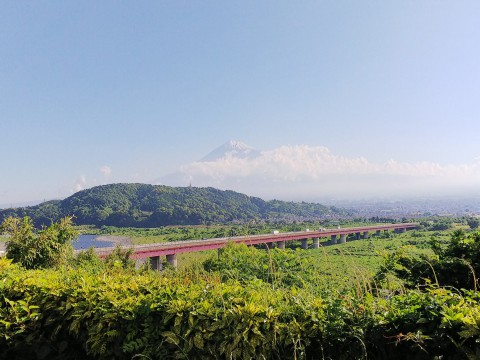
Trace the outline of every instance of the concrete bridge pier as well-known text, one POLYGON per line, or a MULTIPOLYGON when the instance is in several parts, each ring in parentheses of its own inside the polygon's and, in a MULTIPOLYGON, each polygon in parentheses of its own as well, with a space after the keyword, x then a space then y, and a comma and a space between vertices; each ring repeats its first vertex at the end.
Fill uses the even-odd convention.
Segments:
POLYGON ((355 233, 355 236, 356 240, 360 240, 361 238, 361 234, 362 233, 359 232, 355 233))
POLYGON ((368 231, 364 231, 363 234, 363 239, 368 239, 369 237, 369 232, 368 231))
POLYGON ((379 237, 381 234, 381 230, 377 230, 376 232, 376 236, 379 237))
POLYGON ((346 240, 347 234, 342 234, 340 235, 340 239, 339 243, 342 244, 346 243, 346 240))
POLYGON ((278 241, 277 244, 278 249, 284 250, 285 248, 285 241, 278 241))
POLYGON ((405 228, 399 228, 398 231, 400 233, 404 233, 408 230, 405 228))
POLYGON ((265 243, 266 248, 269 249, 273 249, 273 243, 265 243))
POLYGON ((337 242, 336 235, 331 235, 330 245, 331 244, 337 244, 337 242))
POLYGON ((301 248, 305 250, 308 249, 308 239, 302 239, 301 242, 301 248))
POLYGON ((319 247, 319 239, 320 238, 316 237, 314 238, 313 239, 313 249, 318 249, 319 247))
POLYGON ((172 267, 177 268, 177 254, 169 254, 171 255, 166 255, 166 259, 167 261, 172 267))
POLYGON ((159 256, 153 256, 155 257, 151 257, 147 258, 149 259, 150 268, 153 270, 158 271, 162 271, 163 269, 162 261, 161 261, 159 256))

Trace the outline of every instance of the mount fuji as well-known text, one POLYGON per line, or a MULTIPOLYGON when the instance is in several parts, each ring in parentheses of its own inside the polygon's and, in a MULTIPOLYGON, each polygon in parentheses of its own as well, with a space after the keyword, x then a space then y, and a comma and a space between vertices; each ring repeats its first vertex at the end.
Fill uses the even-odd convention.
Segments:
MULTIPOLYGON (((261 152, 240 141, 234 140, 230 140, 216 148, 206 155, 192 164, 205 164, 207 166, 216 162, 227 161, 225 162, 248 160, 253 160, 261 155, 261 152)), ((156 179, 150 183, 155 185, 184 186, 192 185, 199 186, 216 186, 221 188, 224 187, 221 180, 204 174, 197 174, 193 175, 185 168, 191 165, 189 164, 172 173, 156 179)))
POLYGON ((243 158, 249 158, 249 159, 257 157, 260 153, 259 151, 249 146, 242 142, 234 140, 230 140, 212 151, 200 160, 200 162, 207 162, 219 160, 219 159, 228 157, 243 158))

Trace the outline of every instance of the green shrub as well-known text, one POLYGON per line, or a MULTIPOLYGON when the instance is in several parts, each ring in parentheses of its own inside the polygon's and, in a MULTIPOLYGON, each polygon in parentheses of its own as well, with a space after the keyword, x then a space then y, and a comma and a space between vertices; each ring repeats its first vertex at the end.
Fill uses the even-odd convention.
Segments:
POLYGON ((220 273, 223 280, 232 279, 236 279, 242 281, 248 281, 254 279, 259 279, 269 283, 277 287, 292 287, 290 286, 305 287, 307 284, 315 282, 315 267, 311 259, 306 257, 304 251, 287 249, 283 250, 276 249, 264 250, 258 250, 253 247, 249 247, 244 244, 238 244, 230 243, 219 252, 218 257, 212 257, 203 263, 206 271, 214 271, 220 273))
MULTIPOLYGON (((420 290, 406 290, 399 294, 384 293, 377 298, 373 292, 337 291, 319 291, 309 286, 289 285, 291 280, 273 275, 286 259, 297 272, 307 269, 303 257, 299 261, 295 252, 281 254, 262 252, 265 258, 244 248, 230 245, 217 262, 212 260, 209 266, 218 267, 211 273, 189 269, 161 273, 136 271, 128 267, 119 266, 104 270, 82 266, 73 268, 27 270, 7 259, 0 260, 0 359, 131 359, 135 358, 164 359, 404 359, 461 359, 474 358, 480 338, 480 295, 474 291, 461 292, 434 286, 420 290), (223 276, 228 264, 237 267, 235 276, 223 276), (248 266, 240 268, 237 260, 247 261, 248 266), (272 263, 266 269, 262 266, 266 259, 272 263), (259 269, 261 277, 248 272, 259 269), (242 269, 248 276, 241 276, 237 269, 242 269), (250 254, 250 260, 243 257, 250 254)), ((94 257, 86 253, 79 263, 95 264, 94 257)))
POLYGON ((73 229, 71 217, 66 217, 48 227, 44 227, 40 230, 35 229, 30 218, 26 217, 22 219, 10 217, 3 221, 0 227, 1 232, 5 233, 9 238, 6 244, 6 256, 16 262, 28 269, 46 268, 65 263, 71 258, 72 250, 71 241, 77 236, 77 232, 73 229))
POLYGON ((462 230, 457 230, 452 234, 450 242, 444 243, 432 238, 430 245, 435 255, 431 256, 415 254, 407 251, 408 247, 403 247, 391 253, 386 256, 384 265, 377 276, 377 280, 385 276, 386 273, 392 272, 401 279, 405 280, 408 285, 412 287, 434 283, 443 286, 450 286, 460 289, 478 289, 478 281, 477 276, 480 272, 480 232, 467 233, 462 230))

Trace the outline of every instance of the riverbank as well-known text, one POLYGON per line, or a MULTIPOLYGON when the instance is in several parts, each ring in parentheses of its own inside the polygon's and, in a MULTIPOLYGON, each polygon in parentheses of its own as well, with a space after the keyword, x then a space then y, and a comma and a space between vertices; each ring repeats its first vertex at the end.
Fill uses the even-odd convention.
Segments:
POLYGON ((117 245, 124 246, 131 246, 132 242, 130 237, 121 236, 109 235, 101 235, 99 236, 95 236, 96 240, 100 241, 111 242, 113 246, 117 245))
MULTIPOLYGON (((111 246, 117 246, 115 245, 126 246, 132 246, 132 243, 131 238, 123 236, 106 235, 102 235, 100 236, 95 236, 95 239, 99 241, 112 243, 111 244, 111 246)), ((5 251, 6 243, 6 241, 0 241, 0 252, 1 252, 5 251)))

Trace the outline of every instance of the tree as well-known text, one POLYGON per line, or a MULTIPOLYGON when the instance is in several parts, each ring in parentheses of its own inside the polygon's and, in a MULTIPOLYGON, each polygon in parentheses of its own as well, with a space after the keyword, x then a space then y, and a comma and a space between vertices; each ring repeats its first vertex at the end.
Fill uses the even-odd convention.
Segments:
POLYGON ((79 234, 73 229, 72 217, 66 217, 62 219, 57 223, 53 223, 47 227, 43 226, 39 231, 34 226, 30 217, 21 218, 9 217, 3 221, 0 227, 1 232, 7 235, 9 238, 6 244, 6 257, 11 259, 28 269, 46 268, 55 266, 59 264, 70 256, 73 250, 71 242, 79 234))
POLYGON ((477 229, 480 225, 480 219, 476 217, 470 217, 466 219, 468 226, 473 230, 477 229))

